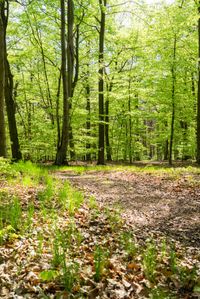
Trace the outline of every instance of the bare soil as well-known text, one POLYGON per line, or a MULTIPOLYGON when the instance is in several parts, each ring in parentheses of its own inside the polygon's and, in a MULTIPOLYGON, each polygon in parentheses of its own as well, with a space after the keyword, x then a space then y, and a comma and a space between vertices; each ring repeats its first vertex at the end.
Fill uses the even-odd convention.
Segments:
POLYGON ((198 249, 200 245, 200 177, 199 175, 184 174, 177 177, 167 174, 158 175, 147 173, 134 173, 127 171, 89 171, 81 175, 77 175, 69 171, 58 172, 58 176, 64 179, 68 179, 72 185, 81 190, 88 196, 94 196, 100 205, 106 206, 109 205, 117 205, 122 207, 122 215, 140 238, 145 238, 151 234, 163 234, 171 239, 179 241, 184 245, 198 249))

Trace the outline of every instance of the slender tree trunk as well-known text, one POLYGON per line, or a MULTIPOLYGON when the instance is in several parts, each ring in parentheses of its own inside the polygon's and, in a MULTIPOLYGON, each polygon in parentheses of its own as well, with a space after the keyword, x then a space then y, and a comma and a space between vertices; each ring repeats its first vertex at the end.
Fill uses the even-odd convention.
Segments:
POLYGON ((99 72, 98 70, 99 76, 98 86, 99 98, 99 138, 98 159, 97 164, 100 165, 104 165, 105 163, 104 150, 105 152, 104 136, 105 132, 103 131, 105 130, 104 123, 104 52, 105 32, 105 9, 107 4, 107 0, 99 0, 99 2, 101 13, 100 27, 99 38, 99 72))
POLYGON ((60 104, 60 98, 61 82, 62 76, 61 71, 58 79, 58 87, 56 97, 56 116, 57 132, 57 147, 58 147, 61 141, 61 137, 60 124, 60 118, 59 114, 60 104))
POLYGON ((168 160, 168 155, 169 149, 168 151, 169 147, 169 144, 168 139, 166 139, 164 147, 164 160, 168 160))
POLYGON ((129 94, 128 101, 128 108, 129 116, 128 120, 129 124, 129 162, 131 165, 132 161, 132 126, 131 111, 131 78, 129 78, 129 83, 128 90, 129 94))
POLYGON ((109 94, 112 90, 112 85, 113 87, 112 81, 109 83, 107 83, 107 95, 105 105, 105 135, 106 149, 107 157, 107 161, 112 161, 111 148, 110 144, 109 131, 109 106, 110 102, 109 98, 109 94))
POLYGON ((200 166, 200 1, 198 1, 198 12, 199 16, 198 23, 198 84, 197 101, 197 136, 197 162, 200 166))
MULTIPOLYGON (((61 8, 61 43, 62 61, 61 72, 62 76, 63 94, 63 114, 62 133, 61 140, 59 146, 58 144, 56 159, 55 164, 60 165, 64 164, 65 161, 67 164, 66 157, 67 149, 68 145, 68 141, 69 115, 69 102, 68 83, 66 71, 67 58, 66 55, 66 45, 65 36, 66 32, 65 27, 65 19, 66 15, 65 10, 65 0, 60 0, 61 8)), ((68 9, 68 15, 69 13, 69 7, 68 9)), ((70 0, 68 0, 69 4, 70 0)), ((68 71, 69 73, 69 68, 68 71)))
POLYGON ((195 84, 194 73, 192 73, 191 76, 191 88, 192 96, 194 100, 194 106, 193 104, 194 109, 193 109, 195 117, 195 119, 196 121, 197 107, 196 95, 195 88, 195 84))
MULTIPOLYGON (((67 13, 68 19, 68 25, 67 46, 67 59, 68 73, 67 77, 68 81, 68 85, 69 105, 69 112, 72 108, 72 101, 75 85, 73 81, 74 77, 74 35, 73 31, 74 21, 74 4, 72 0, 68 0, 68 15, 67 13)), ((72 126, 71 121, 71 117, 69 120, 69 139, 70 153, 70 157, 73 161, 75 159, 75 155, 74 142, 72 126)))
POLYGON ((3 20, 4 8, 4 1, 0 1, 0 156, 2 157, 6 157, 6 136, 5 129, 4 110, 4 96, 5 78, 5 65, 4 54, 5 50, 4 37, 4 24, 3 20))
POLYGON ((175 113, 175 92, 176 74, 176 68, 175 70, 176 64, 176 50, 177 38, 175 34, 174 40, 173 55, 173 59, 171 72, 172 76, 172 107, 171 124, 171 132, 170 136, 169 153, 169 164, 172 165, 172 157, 173 149, 174 131, 175 113))
POLYGON ((86 125, 86 129, 87 139, 88 137, 86 144, 86 152, 87 150, 86 157, 86 161, 91 161, 91 153, 89 151, 91 147, 91 145, 89 139, 91 135, 91 115, 90 117, 91 112, 90 97, 90 87, 88 77, 89 77, 89 73, 87 73, 87 81, 85 89, 86 89, 86 102, 87 100, 86 106, 87 114, 86 125))

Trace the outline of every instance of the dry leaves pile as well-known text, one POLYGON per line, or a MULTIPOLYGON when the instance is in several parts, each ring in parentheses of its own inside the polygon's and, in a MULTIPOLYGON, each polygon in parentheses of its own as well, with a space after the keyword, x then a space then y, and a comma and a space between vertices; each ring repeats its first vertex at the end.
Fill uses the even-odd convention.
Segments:
MULTIPOLYGON (((30 182, 25 186, 21 184, 7 183, 2 180, 0 194, 1 201, 0 248, 0 298, 104 298, 120 299, 125 298, 177 298, 186 299, 200 297, 200 254, 198 248, 192 247, 186 247, 180 242, 172 240, 166 236, 165 231, 145 228, 143 236, 141 227, 130 221, 130 214, 119 208, 105 205, 105 197, 103 203, 97 201, 93 195, 100 195, 89 191, 85 199, 82 194, 78 192, 67 183, 66 178, 55 179, 49 178, 45 183, 41 181, 37 186, 30 182), (5 212, 5 207, 10 207, 5 212)), ((112 180, 117 174, 113 173, 104 175, 101 192, 106 196, 104 187, 111 186, 112 180), (109 175, 109 181, 105 176, 109 175)), ((100 177, 93 174, 96 183, 100 177)), ((83 186, 89 190, 88 185, 84 182, 83 186)), ((121 180, 123 175, 127 178, 127 174, 121 173, 121 180)), ((136 183, 132 177, 129 181, 136 183)), ((143 191, 138 187, 138 193, 143 191)), ((142 182, 140 177, 138 185, 142 182)), ((181 184, 176 188, 182 188, 181 184)), ((120 196, 125 196, 122 192, 120 196)))

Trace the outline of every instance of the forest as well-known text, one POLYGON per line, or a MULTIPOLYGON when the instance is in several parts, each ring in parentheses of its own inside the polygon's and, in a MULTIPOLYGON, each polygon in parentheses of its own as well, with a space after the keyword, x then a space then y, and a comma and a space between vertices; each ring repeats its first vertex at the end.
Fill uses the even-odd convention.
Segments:
POLYGON ((200 299, 200 89, 200 0, 6 0, 0 0, 0 299, 64 299, 82 298, 94 299, 200 299))
POLYGON ((0 105, 1 109, 0 126, 0 155, 11 157, 15 160, 28 159, 35 161, 54 160, 58 166, 70 160, 83 160, 88 161, 97 160, 99 165, 109 161, 117 161, 168 160, 171 165, 173 160, 199 160, 200 137, 199 95, 198 38, 200 34, 198 28, 199 9, 197 1, 124 1, 96 1, 68 1, 66 5, 57 1, 1 1, 1 86, 0 105), (4 100, 6 105, 6 113, 4 107, 4 100))

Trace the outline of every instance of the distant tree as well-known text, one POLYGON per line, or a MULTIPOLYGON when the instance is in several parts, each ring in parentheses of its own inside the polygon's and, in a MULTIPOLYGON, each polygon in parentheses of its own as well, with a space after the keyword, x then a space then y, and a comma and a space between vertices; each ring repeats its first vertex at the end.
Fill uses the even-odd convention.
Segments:
POLYGON ((200 1, 198 1, 198 12, 199 16, 198 21, 198 85, 197 102, 197 163, 200 164, 200 1))
POLYGON ((4 40, 5 42, 4 35, 4 24, 3 20, 4 8, 4 1, 0 1, 0 156, 6 157, 6 138, 5 129, 4 110, 4 97, 5 77, 5 64, 4 57, 5 47, 4 40))
POLYGON ((105 163, 104 150, 105 152, 105 141, 104 143, 105 137, 105 128, 104 123, 105 119, 104 114, 104 67, 104 53, 105 33, 105 20, 106 14, 105 9, 106 11, 107 0, 99 0, 99 3, 101 15, 99 23, 100 23, 99 40, 99 71, 98 88, 99 96, 98 94, 99 100, 99 132, 98 159, 97 164, 101 165, 105 163))

